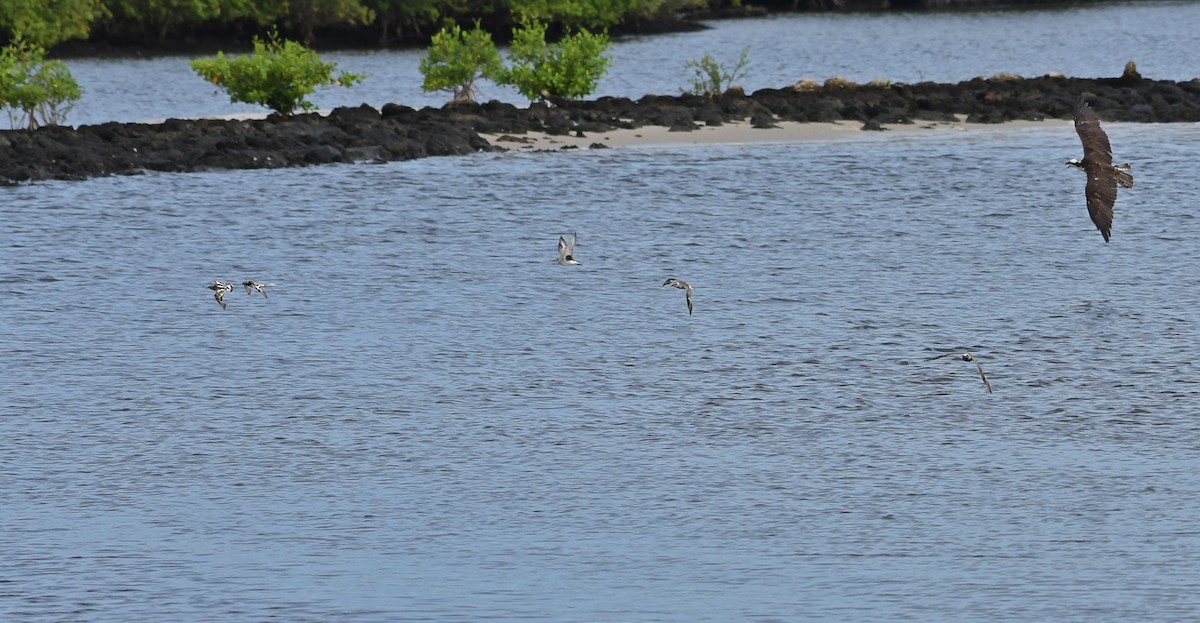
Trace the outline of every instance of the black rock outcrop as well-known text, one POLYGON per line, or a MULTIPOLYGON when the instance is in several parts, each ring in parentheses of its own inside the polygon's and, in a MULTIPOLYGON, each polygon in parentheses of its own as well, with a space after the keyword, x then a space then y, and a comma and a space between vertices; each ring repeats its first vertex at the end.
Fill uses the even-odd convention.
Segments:
POLYGON ((1160 122, 1200 122, 1200 80, 1181 82, 1148 80, 1129 67, 1119 79, 1086 79, 1049 76, 1028 79, 1006 74, 951 84, 930 83, 853 85, 843 81, 762 90, 746 95, 737 90, 717 97, 648 95, 638 100, 611 96, 588 101, 541 102, 522 108, 499 102, 454 104, 418 110, 397 104, 336 109, 328 115, 308 114, 241 121, 172 119, 160 124, 110 123, 76 128, 46 127, 35 130, 0 131, 0 185, 50 179, 68 180, 147 171, 183 171, 293 167, 339 162, 388 161, 504 150, 502 140, 493 144, 480 135, 519 135, 531 132, 589 136, 615 129, 659 125, 678 131, 748 120, 753 128, 771 128, 781 121, 803 122, 858 121, 868 130, 890 124, 953 120, 964 114, 968 123, 997 123, 1015 120, 1069 119, 1075 101, 1083 94, 1105 121, 1160 122))

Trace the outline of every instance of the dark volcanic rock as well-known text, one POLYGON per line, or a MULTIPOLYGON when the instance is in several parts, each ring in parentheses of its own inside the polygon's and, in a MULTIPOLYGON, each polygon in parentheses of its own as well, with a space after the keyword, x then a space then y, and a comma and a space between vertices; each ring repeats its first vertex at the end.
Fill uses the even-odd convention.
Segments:
POLYGON ((716 96, 646 96, 639 100, 606 96, 590 102, 557 99, 523 108, 495 101, 485 103, 461 102, 419 110, 395 104, 334 109, 328 116, 308 114, 243 121, 172 119, 160 124, 109 123, 78 128, 48 127, 35 130, 0 131, 0 185, 47 179, 78 179, 151 170, 179 172, 211 169, 270 168, 354 161, 381 161, 504 150, 483 138, 481 134, 521 135, 530 132, 589 136, 615 129, 659 125, 679 132, 748 119, 753 127, 771 127, 781 121, 818 122, 857 120, 867 129, 881 129, 884 124, 955 121, 960 114, 971 123, 998 123, 1014 120, 1069 119, 1076 99, 1085 95, 1103 120, 1145 122, 1200 122, 1200 79, 1186 82, 1158 81, 1143 78, 1131 64, 1120 78, 1084 79, 1049 76, 1033 78, 1005 75, 950 84, 924 83, 805 89, 763 89, 747 96, 735 90, 716 96))
POLYGON ((758 129, 767 129, 779 127, 774 118, 769 112, 757 112, 751 116, 750 122, 752 127, 758 129))

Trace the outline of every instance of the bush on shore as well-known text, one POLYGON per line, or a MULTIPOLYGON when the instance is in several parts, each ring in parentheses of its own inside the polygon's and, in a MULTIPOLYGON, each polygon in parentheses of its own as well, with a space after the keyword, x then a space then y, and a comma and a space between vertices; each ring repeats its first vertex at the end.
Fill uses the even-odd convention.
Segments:
POLYGON ((594 92, 599 80, 606 73, 611 60, 605 53, 611 44, 606 33, 592 33, 582 30, 571 33, 555 43, 546 42, 547 23, 527 18, 518 29, 514 29, 509 54, 511 65, 503 74, 501 82, 515 87, 519 92, 532 100, 550 97, 579 98, 594 92))
POLYGON ((363 79, 363 75, 344 72, 335 77, 336 63, 321 62, 316 52, 295 41, 281 40, 273 33, 267 40, 253 39, 254 54, 231 59, 219 52, 215 58, 191 60, 190 66, 197 74, 218 86, 229 94, 231 101, 267 106, 279 114, 290 115, 298 108, 307 111, 316 107, 305 98, 319 86, 352 86, 363 79))
POLYGON ((481 79, 497 81, 502 75, 503 67, 500 56, 489 33, 481 29, 478 20, 472 30, 463 30, 457 24, 444 28, 435 35, 425 57, 421 59, 419 68, 424 78, 422 88, 426 91, 450 91, 454 101, 474 101, 476 93, 476 82, 481 79))
POLYGON ((744 75, 744 70, 748 62, 749 45, 742 49, 738 62, 731 69, 722 63, 717 62, 711 55, 704 55, 700 60, 690 59, 685 62, 684 69, 693 69, 692 83, 690 87, 682 89, 685 94, 701 95, 709 97, 714 97, 723 93, 733 86, 734 82, 744 75))
POLYGON ((8 115, 11 128, 24 127, 34 130, 41 125, 57 125, 65 121, 68 112, 81 97, 82 91, 64 63, 56 60, 46 62, 44 48, 19 40, 0 49, 0 107, 8 115))

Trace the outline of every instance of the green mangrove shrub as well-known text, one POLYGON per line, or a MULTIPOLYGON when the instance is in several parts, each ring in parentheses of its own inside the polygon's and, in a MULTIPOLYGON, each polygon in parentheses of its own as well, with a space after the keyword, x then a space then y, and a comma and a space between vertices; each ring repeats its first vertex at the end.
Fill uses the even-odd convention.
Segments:
POLYGON ((42 125, 57 125, 65 121, 67 114, 80 98, 82 91, 64 63, 57 60, 45 61, 45 52, 41 47, 28 44, 19 39, 13 43, 0 49, 0 106, 8 115, 11 129, 21 125, 32 130, 42 125))
POLYGON ((611 60, 605 53, 611 44, 606 33, 593 33, 581 30, 568 35, 552 45, 545 40, 547 23, 526 19, 514 32, 508 55, 510 66, 500 78, 500 83, 511 85, 531 100, 550 97, 578 98, 591 94, 607 70, 611 60))
POLYGON ((731 68, 722 63, 717 62, 711 55, 705 55, 699 60, 691 59, 687 60, 684 65, 685 70, 692 69, 691 86, 683 89, 684 94, 698 95, 712 97, 722 94, 732 87, 735 81, 744 76, 748 60, 749 45, 741 50, 739 61, 731 68))
POLYGON ((283 115, 292 115, 297 109, 312 110, 316 106, 306 99, 318 86, 338 86, 349 87, 362 81, 364 75, 344 72, 335 77, 336 63, 322 62, 316 52, 295 41, 279 40, 277 35, 273 34, 267 40, 253 39, 253 55, 229 59, 220 51, 215 58, 191 60, 190 66, 197 74, 226 91, 232 101, 265 106, 283 115))
POLYGON ((477 20, 473 29, 464 31, 457 24, 444 28, 433 36, 425 57, 421 59, 419 69, 424 77, 422 88, 426 91, 450 91, 454 101, 474 101, 476 93, 476 82, 481 79, 496 81, 503 75, 503 64, 490 34, 480 28, 477 20))

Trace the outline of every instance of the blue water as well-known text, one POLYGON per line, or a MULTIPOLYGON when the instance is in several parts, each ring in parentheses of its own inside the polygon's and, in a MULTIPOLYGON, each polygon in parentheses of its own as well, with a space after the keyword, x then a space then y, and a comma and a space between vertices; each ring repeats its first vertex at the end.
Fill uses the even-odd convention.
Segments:
MULTIPOLYGON (((1082 174, 1062 163, 1079 155, 1079 141, 1066 121, 1059 126, 863 134, 837 141, 500 154, 287 170, 145 175, 0 188, 0 481, 0 621, 878 621, 1182 621, 1200 616, 1200 502, 1197 344, 1195 175, 1200 127, 1105 123, 1119 161, 1132 161, 1138 187, 1119 193, 1112 241, 1106 245, 1085 214, 1082 174), (233 290, 223 311, 205 287, 214 279, 271 283, 269 300, 233 290), (927 359, 949 350, 974 352, 991 380, 989 396, 969 362, 927 359), (577 268, 554 265, 556 239, 578 232, 577 268), (695 286, 695 315, 688 316, 682 291, 660 285, 672 275, 695 286)), ((681 60, 718 48, 734 58, 743 38, 728 33, 806 23, 876 25, 909 43, 886 37, 851 70, 809 51, 805 68, 746 81, 769 87, 807 75, 914 79, 899 66, 942 80, 1003 71, 1111 75, 1131 56, 1148 76, 1182 78, 1192 4, 1158 3, 1030 13, 786 17, 720 24, 709 32, 621 42, 613 55, 653 45, 681 60), (1104 23, 1122 32, 1105 56, 1067 53, 1086 37, 1062 21, 1104 23), (894 51, 937 49, 933 34, 982 37, 958 53, 912 63, 894 51), (1026 33, 1052 48, 998 56, 995 49, 1026 33)), ((98 119, 228 113, 173 88, 131 89, 139 71, 182 59, 90 62, 121 96, 83 107, 98 119)), ((788 59, 765 60, 754 44, 752 72, 788 59)), ((665 69, 645 90, 677 80, 665 69)))
POLYGON ((1185 620, 1200 612, 1197 366, 1188 353, 1200 336, 1192 291, 1199 268, 1192 169, 1200 134, 1193 125, 1107 124, 1119 159, 1134 161, 1138 188, 1120 193, 1112 242, 1106 245, 1085 214, 1082 174, 1061 164, 1079 148, 1067 122, 1062 127, 875 135, 840 142, 636 148, 561 153, 492 154, 388 164, 195 174, 155 174, 0 189, 0 280, 10 295, 0 310, 0 414, 0 620, 572 621, 1185 620), (223 312, 203 286, 215 279, 269 281, 269 299, 233 291, 223 312), (970 363, 926 358, 954 348, 977 354, 996 392, 988 396, 970 363), (577 231, 579 267, 554 265, 556 238, 577 231), (696 313, 689 317, 681 291, 660 285, 670 275, 694 285, 696 313))
MULTIPOLYGON (((747 45, 749 62, 738 82, 749 91, 788 86, 804 78, 822 80, 839 75, 862 83, 877 79, 911 83, 925 81, 955 82, 1005 72, 1035 77, 1054 71, 1077 77, 1119 77, 1127 60, 1134 60, 1145 77, 1185 81, 1198 77, 1195 50, 1200 48, 1200 3, 1188 1, 1141 1, 1038 10, 894 14, 787 14, 764 19, 711 22, 709 31, 617 39, 610 51, 613 63, 594 94, 639 98, 648 93, 676 95, 692 82, 692 73, 684 64, 708 54, 730 69, 747 45)), ((68 66, 85 91, 82 99, 68 117, 69 123, 78 124, 268 112, 264 107, 230 103, 227 95, 188 69, 188 57, 172 56, 141 59, 69 59, 68 66)), ((414 107, 441 106, 449 100, 449 93, 421 91, 420 50, 326 53, 321 57, 337 63, 340 69, 364 73, 367 78, 358 87, 319 89, 310 100, 321 108, 367 104, 377 108, 390 101, 414 107)), ((523 104, 529 101, 512 89, 484 82, 480 98, 523 104)))

